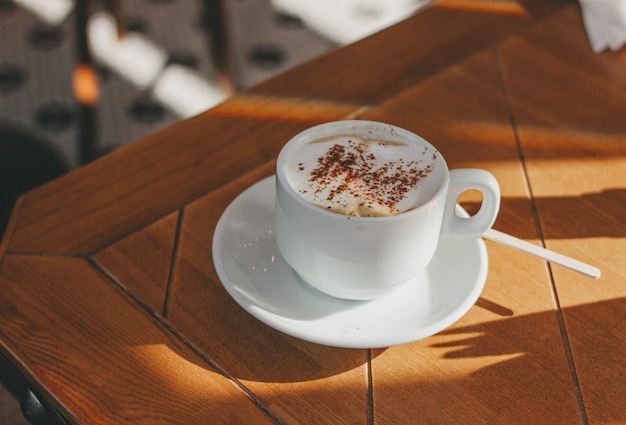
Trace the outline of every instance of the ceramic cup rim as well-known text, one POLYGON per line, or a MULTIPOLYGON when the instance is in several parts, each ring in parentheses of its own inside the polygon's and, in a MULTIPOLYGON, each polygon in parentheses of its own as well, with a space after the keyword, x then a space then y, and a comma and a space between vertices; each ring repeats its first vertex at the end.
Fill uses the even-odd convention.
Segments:
MULTIPOLYGON (((332 219, 341 220, 350 220, 358 222, 378 222, 400 220, 420 213, 427 208, 445 193, 450 177, 449 169, 444 157, 432 144, 422 137, 410 131, 394 125, 376 121, 366 120, 342 120, 327 122, 310 127, 293 136, 282 148, 277 158, 276 171, 276 176, 286 193, 300 205, 332 219), (437 155, 437 160, 443 167, 443 179, 430 197, 415 207, 389 216, 351 216, 327 210, 313 204, 302 198, 291 185, 288 178, 286 165, 290 155, 299 145, 315 140, 317 137, 309 137, 314 133, 319 132, 321 128, 334 127, 342 128, 347 130, 366 126, 385 127, 398 134, 412 143, 418 142, 433 150, 437 155)), ((344 134, 338 131, 335 136, 354 135, 354 132, 344 134)))

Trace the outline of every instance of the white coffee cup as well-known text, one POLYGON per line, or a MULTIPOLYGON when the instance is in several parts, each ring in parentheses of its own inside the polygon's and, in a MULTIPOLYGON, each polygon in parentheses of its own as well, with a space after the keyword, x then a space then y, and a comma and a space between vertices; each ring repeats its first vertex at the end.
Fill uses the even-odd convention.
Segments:
POLYGON ((361 120, 347 120, 322 124, 308 129, 294 136, 282 149, 278 157, 276 179, 275 238, 280 253, 302 280, 314 288, 333 297, 357 300, 373 299, 417 277, 432 259, 440 238, 477 237, 492 226, 498 214, 500 202, 500 190, 496 180, 488 171, 477 169, 460 169, 449 171, 443 156, 426 140, 406 130, 387 124, 361 120), (356 136, 363 139, 405 144, 426 152, 431 159, 431 170, 418 189, 425 194, 417 207, 393 215, 378 217, 356 217, 329 211, 304 199, 290 182, 290 175, 293 171, 293 157, 304 145, 330 137, 344 135, 356 136), (482 191, 483 200, 480 210, 469 219, 456 216, 455 208, 459 194, 471 189, 482 191))

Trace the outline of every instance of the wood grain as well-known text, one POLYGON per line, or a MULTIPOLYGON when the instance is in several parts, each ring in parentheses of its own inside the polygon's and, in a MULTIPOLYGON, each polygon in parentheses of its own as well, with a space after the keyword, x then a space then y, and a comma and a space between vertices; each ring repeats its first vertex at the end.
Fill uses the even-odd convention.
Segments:
POLYGON ((15 252, 33 252, 72 255, 88 255, 102 246, 127 235, 200 196, 276 156, 280 146, 299 131, 317 123, 314 119, 309 122, 259 119, 219 115, 219 120, 200 117, 175 124, 147 139, 124 147, 82 169, 77 170, 26 195, 8 249, 15 252))
MULTIPOLYGON (((377 423, 399 423, 414 410, 424 423, 450 423, 463 416, 463 423, 574 423, 580 420, 576 397, 577 389, 568 368, 550 285, 542 261, 505 247, 489 244, 490 268, 483 299, 510 311, 511 316, 499 316, 493 312, 476 306, 462 319, 447 330, 424 341, 388 349, 372 362, 372 377, 374 385, 375 417, 377 423), (505 387, 506 391, 495 393, 490 389, 505 387), (511 279, 511 270, 516 272, 516 280, 511 279), (465 402, 459 407, 459 398, 465 402)), ((495 175, 503 189, 501 212, 494 227, 506 232, 537 240, 539 236, 532 218, 532 204, 522 178, 523 170, 504 92, 501 85, 495 51, 486 50, 422 83, 364 114, 362 118, 370 118, 393 123, 419 132, 438 147, 452 168, 473 167, 487 169, 495 175)))
POLYGON ((28 371, 41 385, 40 392, 59 403, 55 407, 76 423, 104 424, 141 423, 178 423, 182 424, 211 422, 222 423, 272 423, 267 415, 249 399, 243 391, 219 373, 117 288, 92 269, 84 259, 31 256, 9 256, 1 266, 0 305, 3 346, 30 367, 28 371), (39 282, 29 286, 23 282, 39 282))
POLYGON ((304 342, 277 332, 252 317, 233 301, 222 286, 213 267, 211 248, 213 230, 222 212, 235 196, 253 183, 274 172, 275 163, 272 162, 185 207, 178 260, 171 292, 168 320, 204 352, 210 352, 214 362, 220 365, 270 407, 274 413, 290 423, 304 417, 308 423, 365 423, 367 410, 366 351, 337 349, 304 342))
MULTIPOLYGON (((422 13, 372 37, 295 68, 192 119, 179 122, 21 197, 0 249, 0 350, 36 389, 73 424, 324 423, 392 424, 401 423, 623 423, 626 419, 626 365, 622 359, 626 344, 626 265, 623 260, 626 237, 626 50, 593 55, 586 39, 577 3, 565 0, 532 0, 505 2, 444 0, 422 13), (280 147, 297 132, 317 123, 343 118, 360 118, 389 122, 420 134, 438 147, 452 168, 479 167, 494 173, 502 188, 502 207, 494 228, 599 266, 604 274, 598 282, 506 247, 487 242, 489 265, 487 284, 476 305, 453 326, 425 340, 380 350, 339 350, 295 339, 260 323, 235 303, 219 282, 212 260, 212 238, 216 223, 228 204, 243 190, 273 172, 280 147)), ((462 202, 475 209, 480 198, 470 196, 462 202)))
POLYGON ((626 289, 623 284, 626 276, 626 264, 623 259, 626 248, 626 136, 626 51, 593 56, 581 33, 566 37, 566 28, 582 24, 576 9, 569 8, 518 36, 503 42, 500 50, 504 77, 517 123, 520 142, 526 157, 529 180, 547 247, 596 265, 604 273, 597 283, 558 266, 551 269, 557 301, 561 308, 576 378, 579 382, 585 418, 591 423, 618 423, 626 419, 626 405, 623 387, 625 372, 621 346, 624 342, 626 311, 626 289))
POLYGON ((174 212, 118 241, 91 256, 98 268, 114 279, 121 286, 132 292, 137 300, 145 304, 147 308, 159 315, 163 315, 167 288, 170 277, 172 258, 177 237, 179 212, 174 212))

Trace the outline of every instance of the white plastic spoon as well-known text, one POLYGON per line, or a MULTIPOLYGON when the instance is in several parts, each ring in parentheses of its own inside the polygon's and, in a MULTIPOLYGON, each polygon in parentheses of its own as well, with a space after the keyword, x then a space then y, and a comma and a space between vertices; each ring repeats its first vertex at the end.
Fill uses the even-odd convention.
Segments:
MULTIPOLYGON (((531 243, 491 228, 482 234, 483 238, 517 249, 545 260, 562 266, 581 273, 590 277, 597 279, 601 276, 601 271, 595 267, 531 243)), ((455 210, 456 214, 461 217, 469 217, 468 213, 461 205, 457 204, 455 210)))
POLYGON ((588 276, 596 279, 600 277, 601 271, 595 267, 566 256, 533 244, 523 240, 491 228, 484 232, 482 236, 486 239, 514 248, 538 257, 550 262, 555 263, 588 276))

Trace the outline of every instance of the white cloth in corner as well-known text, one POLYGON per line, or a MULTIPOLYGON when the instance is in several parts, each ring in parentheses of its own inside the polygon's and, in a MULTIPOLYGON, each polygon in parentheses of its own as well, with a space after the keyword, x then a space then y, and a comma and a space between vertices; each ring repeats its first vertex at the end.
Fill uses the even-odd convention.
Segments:
POLYGON ((580 0, 581 9, 584 23, 591 47, 594 52, 598 53, 608 49, 615 51, 621 48, 626 41, 626 0, 580 0))

